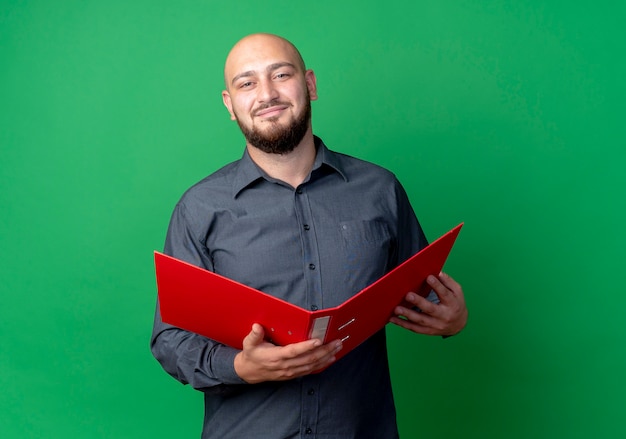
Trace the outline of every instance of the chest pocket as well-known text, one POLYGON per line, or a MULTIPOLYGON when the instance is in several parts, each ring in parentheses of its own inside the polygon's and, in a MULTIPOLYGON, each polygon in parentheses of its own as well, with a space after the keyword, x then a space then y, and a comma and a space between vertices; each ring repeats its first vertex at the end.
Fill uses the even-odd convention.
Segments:
POLYGON ((385 274, 388 270, 391 247, 391 235, 387 224, 382 221, 345 221, 339 223, 343 242, 343 249, 345 253, 345 263, 344 270, 346 278, 349 284, 356 285, 359 290, 372 283, 385 274))

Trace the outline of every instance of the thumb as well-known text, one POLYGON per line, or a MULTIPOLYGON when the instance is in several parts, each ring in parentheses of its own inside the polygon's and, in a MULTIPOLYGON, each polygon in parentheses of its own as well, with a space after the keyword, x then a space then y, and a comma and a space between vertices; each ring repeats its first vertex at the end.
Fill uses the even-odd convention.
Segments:
POLYGON ((245 345, 249 345, 254 346, 259 345, 264 342, 264 338, 265 334, 264 328, 259 324, 256 323, 252 325, 252 329, 250 333, 244 338, 243 343, 245 345))

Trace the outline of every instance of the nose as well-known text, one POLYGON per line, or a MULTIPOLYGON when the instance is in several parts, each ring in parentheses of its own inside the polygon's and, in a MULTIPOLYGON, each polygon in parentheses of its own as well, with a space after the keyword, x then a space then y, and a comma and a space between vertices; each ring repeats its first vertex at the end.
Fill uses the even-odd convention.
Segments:
POLYGON ((257 99, 260 103, 265 103, 273 101, 278 98, 278 92, 275 86, 271 80, 264 80, 259 82, 258 90, 257 99))

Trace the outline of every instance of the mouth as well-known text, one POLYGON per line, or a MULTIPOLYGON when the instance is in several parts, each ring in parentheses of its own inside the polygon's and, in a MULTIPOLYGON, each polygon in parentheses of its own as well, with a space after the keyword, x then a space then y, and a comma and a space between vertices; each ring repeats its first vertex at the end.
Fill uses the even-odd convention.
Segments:
POLYGON ((255 114, 256 117, 266 118, 270 118, 279 116, 279 115, 290 106, 281 104, 282 105, 276 105, 256 111, 255 114))

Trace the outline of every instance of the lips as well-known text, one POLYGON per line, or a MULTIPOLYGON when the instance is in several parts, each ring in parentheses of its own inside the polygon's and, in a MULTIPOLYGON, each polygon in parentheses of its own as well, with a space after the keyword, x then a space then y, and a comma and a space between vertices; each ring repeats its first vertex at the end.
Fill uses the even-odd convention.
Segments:
POLYGON ((255 116, 260 117, 271 117, 276 116, 289 107, 287 106, 289 105, 281 104, 279 105, 275 105, 265 108, 258 110, 255 112, 255 116))

